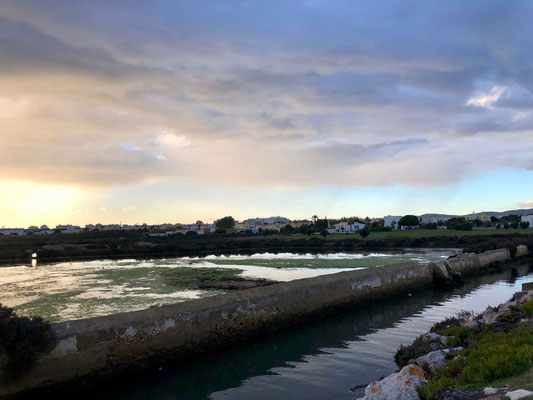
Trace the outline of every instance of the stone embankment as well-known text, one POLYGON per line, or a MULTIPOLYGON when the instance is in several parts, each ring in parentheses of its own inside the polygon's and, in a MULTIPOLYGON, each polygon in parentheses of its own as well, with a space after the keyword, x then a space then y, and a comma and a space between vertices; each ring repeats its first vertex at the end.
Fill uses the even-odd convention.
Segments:
MULTIPOLYGON (((442 262, 429 264, 407 263, 340 273, 305 279, 158 307, 145 310, 53 324, 58 343, 52 351, 42 356, 29 372, 17 380, 7 379, 0 369, 0 397, 26 390, 64 382, 90 376, 104 375, 129 368, 141 368, 170 359, 205 351, 284 327, 344 307, 361 305, 415 290, 448 280, 456 280, 468 275, 478 273, 493 264, 504 262, 512 258, 509 249, 501 249, 478 254, 465 254, 442 262)), ((529 254, 527 247, 519 245, 516 256, 529 254)))
MULTIPOLYGON (((464 359, 469 355, 464 352, 464 347, 449 344, 461 339, 453 336, 441 335, 434 332, 429 332, 419 337, 406 351, 403 347, 398 353, 405 352, 416 353, 425 347, 431 349, 429 353, 421 355, 408 361, 408 365, 402 368, 399 373, 394 373, 368 385, 365 391, 365 396, 359 400, 420 400, 419 388, 427 388, 429 378, 435 379, 439 378, 439 371, 453 360, 464 359)), ((526 334, 530 336, 533 318, 533 282, 523 284, 522 291, 518 292, 508 301, 496 307, 489 307, 482 313, 478 315, 467 314, 456 321, 443 322, 447 329, 451 327, 453 332, 464 335, 460 328, 477 329, 478 339, 474 334, 465 342, 465 346, 472 346, 483 337, 483 332, 494 333, 509 332, 520 327, 530 329, 526 334)), ((507 385, 496 387, 485 387, 481 390, 453 390, 446 388, 438 393, 438 400, 487 400, 520 399, 533 398, 533 392, 517 385, 507 385)), ((517 348, 509 348, 505 351, 521 353, 525 351, 524 344, 516 341, 517 348)), ((504 368, 509 366, 503 358, 498 361, 503 364, 495 367, 504 368)), ((474 367, 478 370, 482 368, 479 363, 474 367)), ((434 398, 435 394, 430 392, 430 398, 434 398)), ((528 387, 533 384, 529 380, 528 387)), ((455 369, 456 374, 461 373, 455 369)))

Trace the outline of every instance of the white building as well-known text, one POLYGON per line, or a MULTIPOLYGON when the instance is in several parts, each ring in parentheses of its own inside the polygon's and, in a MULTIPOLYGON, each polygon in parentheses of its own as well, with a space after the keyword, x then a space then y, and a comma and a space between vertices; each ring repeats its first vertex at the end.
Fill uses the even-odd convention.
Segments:
POLYGON ((0 236, 21 236, 26 235, 26 230, 22 228, 2 228, 4 229, 0 229, 0 236))
POLYGON ((355 232, 361 229, 365 229, 365 224, 360 223, 356 222, 340 222, 340 223, 333 225, 335 232, 340 233, 355 232))
POLYGON ((76 226, 68 224, 66 225, 57 225, 55 229, 61 231, 61 233, 65 233, 69 234, 82 232, 83 230, 80 226, 76 226))
POLYGON ((266 225, 277 224, 283 224, 283 226, 289 223, 290 221, 289 219, 284 217, 278 216, 272 216, 274 217, 260 218, 253 218, 245 220, 243 222, 250 225, 254 225, 258 226, 268 224, 266 225))
POLYGON ((419 217, 420 223, 422 224, 426 224, 444 222, 452 218, 450 217, 445 217, 437 215, 431 214, 427 214, 429 215, 424 215, 419 217))
POLYGON ((384 222, 384 227, 392 227, 397 229, 398 227, 398 223, 402 216, 394 216, 388 215, 390 216, 386 216, 383 218, 384 222))
POLYGON ((479 220, 483 222, 491 222, 491 217, 488 215, 484 213, 471 213, 473 214, 465 215, 464 218, 468 221, 470 221, 479 220))
POLYGON ((529 228, 532 229, 533 229, 533 214, 531 215, 529 215, 521 216, 521 222, 529 222, 529 228))

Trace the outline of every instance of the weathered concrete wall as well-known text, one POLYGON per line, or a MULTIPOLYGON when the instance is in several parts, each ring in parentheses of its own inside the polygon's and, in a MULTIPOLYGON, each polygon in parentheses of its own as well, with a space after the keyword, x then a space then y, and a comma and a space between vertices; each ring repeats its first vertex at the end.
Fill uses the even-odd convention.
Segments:
MULTIPOLYGON (((292 324, 320 313, 343 306, 355 306, 393 296, 404 291, 411 291, 432 284, 436 268, 434 264, 424 265, 405 263, 376 268, 346 272, 306 279, 158 307, 140 311, 54 324, 59 341, 55 349, 49 354, 41 358, 35 367, 21 379, 14 381, 0 378, 0 396, 16 393, 20 391, 70 380, 93 374, 105 373, 119 368, 141 366, 152 360, 162 360, 202 351, 292 324)), ((464 274, 476 272, 493 262, 504 261, 511 258, 508 250, 502 249, 489 252, 450 259, 445 267, 464 274)))

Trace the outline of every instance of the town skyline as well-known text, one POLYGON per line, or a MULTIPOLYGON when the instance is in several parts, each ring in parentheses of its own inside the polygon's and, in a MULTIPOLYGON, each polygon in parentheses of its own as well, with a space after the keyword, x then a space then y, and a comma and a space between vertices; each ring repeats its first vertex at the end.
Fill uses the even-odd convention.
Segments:
MULTIPOLYGON (((489 215, 507 215, 511 214, 524 215, 533 215, 533 207, 518 209, 474 211, 470 213, 460 214, 436 212, 415 213, 411 212, 391 214, 391 213, 380 215, 345 215, 339 216, 314 214, 308 217, 294 218, 287 216, 271 214, 267 216, 250 216, 238 218, 231 215, 237 221, 243 222, 258 219, 265 219, 280 218, 291 222, 308 221, 312 221, 314 217, 331 220, 356 219, 363 220, 367 219, 376 220, 394 216, 414 215, 418 217, 429 216, 465 217, 484 214, 489 215)), ((139 221, 133 222, 113 221, 115 222, 90 221, 83 223, 77 223, 70 221, 63 221, 59 223, 33 223, 26 225, 2 225, 2 221, 0 221, 0 229, 29 229, 33 228, 48 229, 55 229, 62 226, 72 226, 80 228, 92 228, 97 226, 106 227, 116 227, 123 226, 128 228, 135 227, 147 227, 171 225, 194 225, 200 222, 206 225, 214 225, 218 219, 231 214, 226 213, 215 218, 206 218, 202 219, 173 221, 169 220, 158 222, 139 221)))

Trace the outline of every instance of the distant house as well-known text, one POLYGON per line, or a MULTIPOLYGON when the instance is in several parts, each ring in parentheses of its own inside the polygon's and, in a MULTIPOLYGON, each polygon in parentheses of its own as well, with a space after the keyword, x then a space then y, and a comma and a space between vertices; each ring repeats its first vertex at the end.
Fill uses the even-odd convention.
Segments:
POLYGON ((82 232, 84 230, 79 226, 77 226, 68 224, 66 225, 57 225, 55 229, 61 231, 61 233, 64 233, 69 234, 82 232))
POLYGON ((279 216, 274 216, 276 217, 257 218, 253 218, 244 220, 243 223, 245 223, 250 225, 254 225, 275 224, 283 224, 283 227, 291 221, 287 218, 279 216))
POLYGON ((0 235, 3 236, 21 236, 26 235, 26 230, 23 228, 2 228, 4 229, 0 229, 0 235))
POLYGON ((366 225, 361 223, 355 222, 340 222, 340 223, 333 225, 334 231, 337 233, 344 233, 355 232, 361 229, 364 229, 366 225))
POLYGON ((387 227, 398 228, 398 223, 402 216, 394 216, 388 215, 390 216, 386 216, 383 218, 384 222, 384 227, 387 227))
POLYGON ((468 221, 481 220, 479 221, 486 222, 491 222, 491 217, 485 213, 474 213, 466 215, 463 217, 468 221))
POLYGON ((419 217, 420 223, 421 224, 425 225, 426 224, 437 224, 442 222, 446 222, 448 220, 452 218, 439 215, 431 214, 427 214, 419 217))

